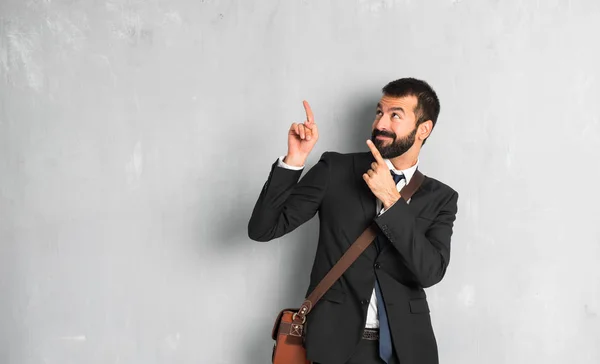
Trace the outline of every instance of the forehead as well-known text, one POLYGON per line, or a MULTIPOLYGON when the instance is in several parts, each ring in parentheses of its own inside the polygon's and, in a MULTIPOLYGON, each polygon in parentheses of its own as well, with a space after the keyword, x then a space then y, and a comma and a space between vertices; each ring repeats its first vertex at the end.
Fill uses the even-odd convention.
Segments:
POLYGON ((396 97, 385 95, 383 95, 379 102, 379 104, 384 111, 394 108, 398 108, 399 107, 406 111, 414 112, 415 109, 418 103, 417 97, 413 95, 409 95, 401 97, 396 97))

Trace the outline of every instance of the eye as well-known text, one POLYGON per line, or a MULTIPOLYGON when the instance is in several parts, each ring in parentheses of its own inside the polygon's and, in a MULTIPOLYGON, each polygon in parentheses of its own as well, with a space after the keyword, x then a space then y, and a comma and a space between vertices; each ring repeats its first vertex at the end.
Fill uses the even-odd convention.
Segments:
POLYGON ((381 116, 382 114, 381 110, 377 110, 376 113, 377 116, 381 116))
POLYGON ((399 120, 400 116, 396 113, 393 113, 392 116, 394 118, 398 118, 399 120))

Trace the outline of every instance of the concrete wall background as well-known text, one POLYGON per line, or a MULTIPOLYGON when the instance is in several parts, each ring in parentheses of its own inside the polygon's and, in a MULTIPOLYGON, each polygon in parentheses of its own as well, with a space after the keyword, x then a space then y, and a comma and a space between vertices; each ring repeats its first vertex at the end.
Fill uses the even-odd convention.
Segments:
POLYGON ((1 0, 0 11, 0 364, 132 363, 268 363, 270 358, 270 331, 277 309, 300 304, 314 254, 317 218, 290 234, 266 245, 248 240, 245 225, 274 159, 286 153, 286 133, 291 122, 303 120, 302 99, 311 102, 321 136, 308 164, 312 166, 323 151, 364 151, 381 86, 394 79, 411 75, 431 82, 442 100, 441 118, 421 156, 422 171, 453 186, 461 195, 448 276, 428 292, 442 363, 564 363, 591 364, 600 362, 600 193, 598 189, 600 146, 600 2, 593 0, 550 1, 444 0, 317 1, 103 0, 1 0))

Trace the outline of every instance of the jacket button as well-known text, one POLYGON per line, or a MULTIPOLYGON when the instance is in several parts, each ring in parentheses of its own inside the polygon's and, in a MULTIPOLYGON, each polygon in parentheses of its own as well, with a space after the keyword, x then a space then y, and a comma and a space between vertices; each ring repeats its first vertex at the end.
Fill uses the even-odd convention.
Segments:
POLYGON ((381 267, 380 263, 375 263, 374 266, 376 269, 380 269, 381 267))
POLYGON ((362 300, 359 302, 363 305, 367 304, 368 302, 369 304, 369 300, 362 300))

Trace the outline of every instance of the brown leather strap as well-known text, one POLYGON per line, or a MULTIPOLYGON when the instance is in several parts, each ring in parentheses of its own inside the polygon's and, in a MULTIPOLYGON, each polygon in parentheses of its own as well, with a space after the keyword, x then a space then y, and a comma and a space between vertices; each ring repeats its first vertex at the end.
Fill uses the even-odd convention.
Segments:
MULTIPOLYGON (((295 322, 303 323, 307 314, 311 311, 313 307, 324 294, 343 274, 350 266, 374 240, 377 234, 376 222, 373 222, 357 239, 323 278, 301 305, 298 312, 294 317, 295 322)), ((402 198, 407 201, 411 198, 421 185, 425 177, 420 171, 416 170, 409 183, 402 188, 400 192, 402 198)))

